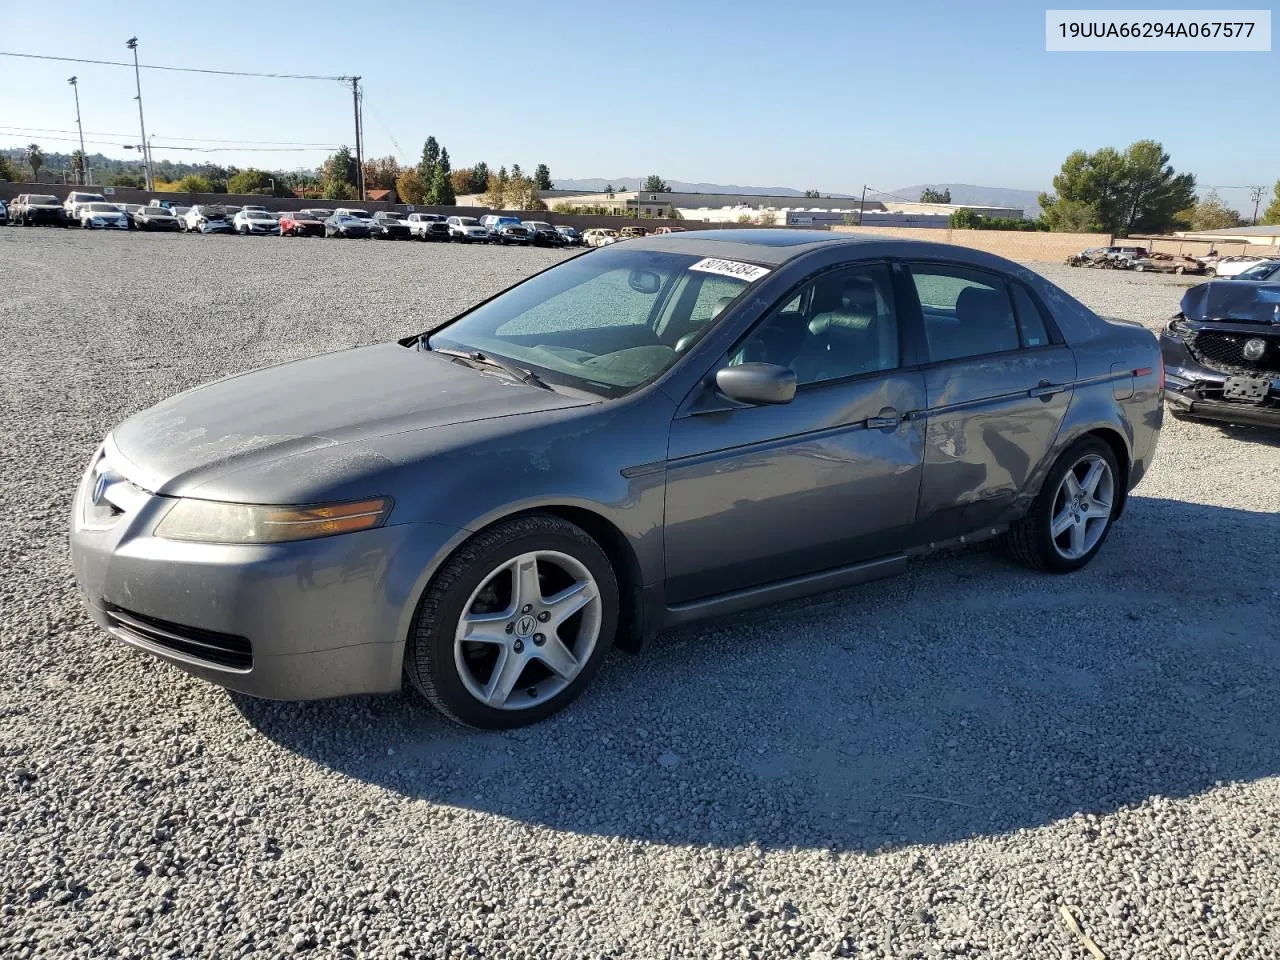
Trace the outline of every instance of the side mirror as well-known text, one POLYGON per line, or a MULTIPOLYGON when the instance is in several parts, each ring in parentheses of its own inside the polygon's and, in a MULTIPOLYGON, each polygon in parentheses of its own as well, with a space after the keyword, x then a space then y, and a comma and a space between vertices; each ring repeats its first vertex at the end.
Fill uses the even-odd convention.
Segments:
POLYGON ((638 269, 633 269, 630 273, 628 281, 630 287, 636 292, 649 295, 657 294, 661 287, 661 278, 659 274, 653 271, 638 269))
POLYGON ((722 368, 716 373, 716 386, 728 398, 747 404, 786 404, 794 399, 797 383, 794 371, 786 367, 768 363, 751 362, 722 368))

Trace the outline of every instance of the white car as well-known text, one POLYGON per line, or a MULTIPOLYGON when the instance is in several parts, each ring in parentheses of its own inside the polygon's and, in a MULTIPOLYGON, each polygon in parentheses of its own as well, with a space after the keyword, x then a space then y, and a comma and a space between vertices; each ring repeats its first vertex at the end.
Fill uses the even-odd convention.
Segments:
POLYGON ((268 234, 279 235, 280 231, 279 222, 263 209, 249 207, 245 207, 235 214, 232 223, 235 232, 242 235, 249 235, 253 234, 262 235, 268 234))
POLYGON ((411 236, 420 240, 447 241, 451 239, 450 228, 443 215, 437 214, 415 212, 408 215, 407 220, 411 236))
POLYGON ((352 217, 362 221, 368 226, 373 221, 373 216, 366 210, 358 208, 337 208, 332 215, 340 217, 343 216, 352 217))
POLYGON ((116 205, 104 202, 83 202, 78 205, 79 212, 78 216, 80 224, 83 229, 114 229, 129 230, 129 224, 128 215, 116 205))
POLYGON ((1221 278, 1228 278, 1235 277, 1257 264, 1269 262, 1271 258, 1260 256, 1252 256, 1245 255, 1227 257, 1220 259, 1206 267, 1206 275, 1221 278))
POLYGON ((105 196, 99 193, 72 191, 68 195, 63 205, 69 219, 74 220, 80 220, 80 209, 83 205, 91 203, 107 203, 105 196))
POLYGON ((463 242, 488 242, 490 238, 489 231, 479 223, 478 219, 473 217, 451 216, 446 220, 449 230, 451 239, 463 242))
POLYGON ((262 205, 251 204, 249 205, 244 205, 241 209, 245 211, 256 211, 265 213, 268 212, 266 207, 262 205))
POLYGON ((611 228, 592 228, 583 232, 582 237, 585 244, 590 247, 598 247, 608 245, 617 242, 619 238, 617 231, 611 228))

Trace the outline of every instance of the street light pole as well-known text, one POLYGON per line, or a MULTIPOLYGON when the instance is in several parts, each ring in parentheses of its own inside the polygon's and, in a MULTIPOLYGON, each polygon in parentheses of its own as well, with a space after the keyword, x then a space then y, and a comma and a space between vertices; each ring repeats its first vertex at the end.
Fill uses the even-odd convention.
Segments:
POLYGON ((140 73, 138 63, 137 46, 138 42, 136 36, 130 38, 125 45, 133 52, 135 64, 136 99, 138 104, 144 164, 146 189, 150 192, 154 187, 151 161, 145 129, 145 123, 143 117, 143 108, 140 89, 140 73))
POLYGON ((73 88, 76 110, 76 119, 79 136, 81 161, 80 178, 80 183, 92 183, 87 174, 87 156, 83 139, 83 133, 81 121, 81 116, 78 99, 78 91, 77 76, 72 76, 67 81, 73 88))

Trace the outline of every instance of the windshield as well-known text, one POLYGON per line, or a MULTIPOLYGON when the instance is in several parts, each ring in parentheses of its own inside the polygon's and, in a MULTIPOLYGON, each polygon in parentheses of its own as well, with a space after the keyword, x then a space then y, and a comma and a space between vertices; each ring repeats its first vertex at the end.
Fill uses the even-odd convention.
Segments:
POLYGON ((367 211, 355 209, 349 209, 344 212, 345 217, 346 216, 365 219, 373 219, 367 211))
POLYGON ((1269 276, 1280 264, 1274 262, 1266 261, 1254 265, 1241 272, 1240 277, 1269 276))
POLYGON ((121 211, 116 207, 110 204, 104 203, 90 203, 85 205, 85 209, 91 212, 99 212, 120 213, 121 211))
POLYGON ((1184 294, 1181 304, 1182 313, 1187 319, 1199 321, 1226 320, 1241 320, 1247 322, 1270 323, 1280 320, 1280 285, 1230 281, 1210 281, 1191 288, 1184 294))
POLYGON ((28 204, 43 205, 55 205, 59 204, 57 198, 51 195, 33 195, 28 198, 28 204))
MULTIPOLYGON (((656 378, 678 359, 677 345, 685 350, 749 284, 740 276, 724 276, 704 259, 693 255, 609 248, 569 261, 534 277, 468 313, 429 338, 430 347, 482 351, 532 369, 549 382, 566 384, 606 396, 620 396, 656 378)), ((768 272, 762 268, 747 267, 759 277, 768 272)))
POLYGON ((478 226, 479 224, 475 218, 467 217, 458 217, 456 222, 460 225, 465 226, 478 226))

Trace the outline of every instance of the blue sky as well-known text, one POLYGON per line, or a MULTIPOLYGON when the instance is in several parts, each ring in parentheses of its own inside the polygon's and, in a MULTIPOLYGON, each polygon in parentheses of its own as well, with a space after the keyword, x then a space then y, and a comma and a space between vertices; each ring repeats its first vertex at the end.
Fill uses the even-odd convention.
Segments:
MULTIPOLYGON (((454 166, 548 163, 554 177, 661 175, 673 179, 858 192, 864 183, 885 190, 926 181, 1045 189, 1068 151, 1154 137, 1203 185, 1273 184, 1280 176, 1280 131, 1263 80, 1280 76, 1280 54, 1045 53, 1043 5, 1024 3, 873 3, 737 0, 733 3, 490 0, 484 4, 431 2, 259 4, 217 24, 219 6, 133 2, 58 5, 58 23, 51 24, 48 6, 7 2, 1 50, 125 60, 125 39, 136 33, 143 62, 243 70, 363 75, 367 153, 415 159, 428 133, 448 147, 454 166)), ((181 138, 337 144, 353 140, 350 90, 332 81, 268 80, 143 71, 147 131, 161 144, 216 147, 181 138)), ((138 125, 131 69, 0 57, 0 144, 70 149, 72 134, 14 128, 74 129, 74 108, 66 77, 78 74, 84 127, 90 150, 130 157, 118 144, 135 142, 138 125)), ((287 168, 316 166, 328 150, 186 152, 156 146, 156 157, 287 168)), ((1222 191, 1235 206, 1246 205, 1244 191, 1222 191)))

